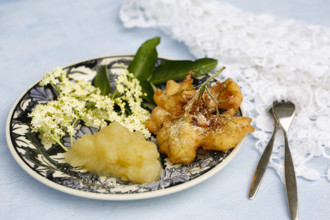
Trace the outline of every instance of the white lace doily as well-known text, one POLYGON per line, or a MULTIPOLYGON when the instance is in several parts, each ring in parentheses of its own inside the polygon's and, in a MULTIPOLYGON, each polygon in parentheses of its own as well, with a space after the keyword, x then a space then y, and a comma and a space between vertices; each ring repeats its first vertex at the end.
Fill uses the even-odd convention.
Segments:
MULTIPOLYGON (((324 176, 330 180, 330 168, 320 165, 318 161, 330 161, 330 156, 330 29, 314 25, 310 25, 287 19, 282 19, 266 14, 258 15, 244 11, 228 4, 218 2, 214 0, 125 0, 119 14, 125 27, 155 27, 161 29, 177 40, 184 42, 189 48, 192 54, 197 57, 211 57, 219 59, 219 65, 228 67, 223 76, 233 78, 241 86, 244 97, 243 107, 249 117, 253 117, 256 130, 253 134, 258 140, 255 146, 261 153, 269 140, 273 127, 273 121, 266 111, 275 99, 290 99, 296 104, 297 114, 290 128, 289 134, 290 146, 294 161, 296 174, 310 180, 317 180, 324 176), (312 167, 307 163, 313 160, 318 165, 312 167)), ((274 168, 283 181, 283 156, 284 152, 283 139, 279 131, 269 165, 274 168)))

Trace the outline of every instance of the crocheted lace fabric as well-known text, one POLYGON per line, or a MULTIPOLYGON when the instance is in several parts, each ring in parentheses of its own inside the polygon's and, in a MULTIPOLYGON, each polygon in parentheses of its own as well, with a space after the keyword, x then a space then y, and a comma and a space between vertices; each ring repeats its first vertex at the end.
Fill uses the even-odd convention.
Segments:
MULTIPOLYGON (((294 162, 296 174, 310 180, 317 180, 324 176, 330 180, 330 170, 329 166, 330 152, 330 29, 321 26, 311 25, 292 20, 279 18, 265 14, 258 15, 244 11, 231 5, 213 0, 204 1, 200 0, 125 0, 119 14, 125 27, 151 27, 160 28, 176 40, 184 42, 196 58, 208 56, 219 60, 219 66, 226 66, 226 70, 222 77, 229 77, 235 80, 241 87, 244 97, 243 107, 248 116, 253 118, 256 131, 252 134, 257 140, 255 147, 262 153, 273 131, 273 120, 267 111, 273 100, 287 99, 295 102, 297 112, 289 131, 289 142, 294 162)), ((284 179, 283 170, 284 149, 282 132, 278 132, 269 166, 275 169, 283 181, 284 179)))

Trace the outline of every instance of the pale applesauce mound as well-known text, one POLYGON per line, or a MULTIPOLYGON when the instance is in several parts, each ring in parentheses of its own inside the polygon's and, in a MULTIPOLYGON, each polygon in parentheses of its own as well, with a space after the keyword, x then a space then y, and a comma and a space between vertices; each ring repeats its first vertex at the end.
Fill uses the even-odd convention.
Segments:
POLYGON ((111 174, 122 178, 122 179, 137 183, 146 183, 156 181, 159 177, 162 170, 156 145, 152 142, 146 141, 141 132, 131 132, 125 127, 116 122, 112 122, 109 126, 102 128, 99 132, 92 135, 88 134, 77 140, 69 151, 65 153, 65 159, 71 166, 81 166, 90 171, 103 175, 111 174))

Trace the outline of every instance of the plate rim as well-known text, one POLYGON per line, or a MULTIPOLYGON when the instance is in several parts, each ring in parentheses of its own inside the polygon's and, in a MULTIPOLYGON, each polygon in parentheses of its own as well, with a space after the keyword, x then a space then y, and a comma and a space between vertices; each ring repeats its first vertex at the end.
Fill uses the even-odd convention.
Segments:
MULTIPOLYGON (((208 179, 213 176, 221 170, 236 156, 243 144, 245 136, 230 153, 229 155, 222 160, 220 164, 217 165, 208 171, 197 177, 193 179, 188 181, 168 188, 160 189, 153 191, 139 193, 127 194, 111 194, 90 192, 86 191, 82 191, 78 189, 74 189, 54 182, 39 174, 28 165, 21 157, 11 141, 10 128, 11 123, 13 116, 14 111, 17 106, 21 100, 31 88, 35 86, 41 80, 39 79, 34 83, 22 92, 20 96, 16 100, 12 106, 9 112, 6 123, 6 139, 8 147, 11 153, 15 160, 22 169, 35 179, 49 187, 64 193, 80 197, 85 198, 100 200, 124 201, 133 200, 138 200, 158 197, 172 194, 192 187, 208 179)), ((80 63, 92 60, 109 58, 114 57, 134 57, 134 54, 119 54, 117 55, 108 55, 95 57, 75 62, 62 67, 63 69, 74 65, 80 63)), ((242 116, 245 116, 245 113, 242 107, 240 106, 242 116)), ((165 57, 159 56, 157 57, 163 59, 169 59, 165 57)))

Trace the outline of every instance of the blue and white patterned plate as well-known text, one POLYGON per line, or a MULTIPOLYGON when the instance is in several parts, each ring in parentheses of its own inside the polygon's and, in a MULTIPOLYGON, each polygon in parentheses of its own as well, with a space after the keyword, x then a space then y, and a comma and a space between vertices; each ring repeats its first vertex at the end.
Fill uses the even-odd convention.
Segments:
MULTIPOLYGON (((31 131, 30 124, 30 119, 28 115, 36 105, 47 102, 56 98, 55 92, 49 87, 42 87, 37 83, 25 92, 17 101, 10 112, 7 122, 6 129, 6 135, 9 148, 14 158, 23 169, 32 176, 41 182, 57 190, 74 195, 89 198, 107 200, 127 200, 142 199, 161 196, 177 192, 195 185, 207 179, 219 171, 227 164, 228 164, 240 149, 242 142, 235 148, 225 152, 208 151, 198 150, 196 160, 189 165, 172 164, 165 155, 161 155, 161 161, 163 168, 163 172, 161 178, 156 182, 145 184, 135 184, 121 180, 113 176, 101 176, 87 171, 81 168, 76 168, 72 167, 64 161, 63 154, 63 150, 58 145, 46 146, 42 144, 37 134, 31 131)), ((120 68, 125 68, 131 61, 134 55, 118 55, 90 59, 67 66, 63 68, 66 72, 71 74, 74 79, 81 79, 92 80, 100 66, 107 65, 110 79, 114 76, 116 71, 120 71, 120 68)), ((78 138, 88 133, 94 133, 97 129, 81 126, 76 134, 74 138, 78 138)), ((159 59, 159 65, 162 59, 159 59)))

